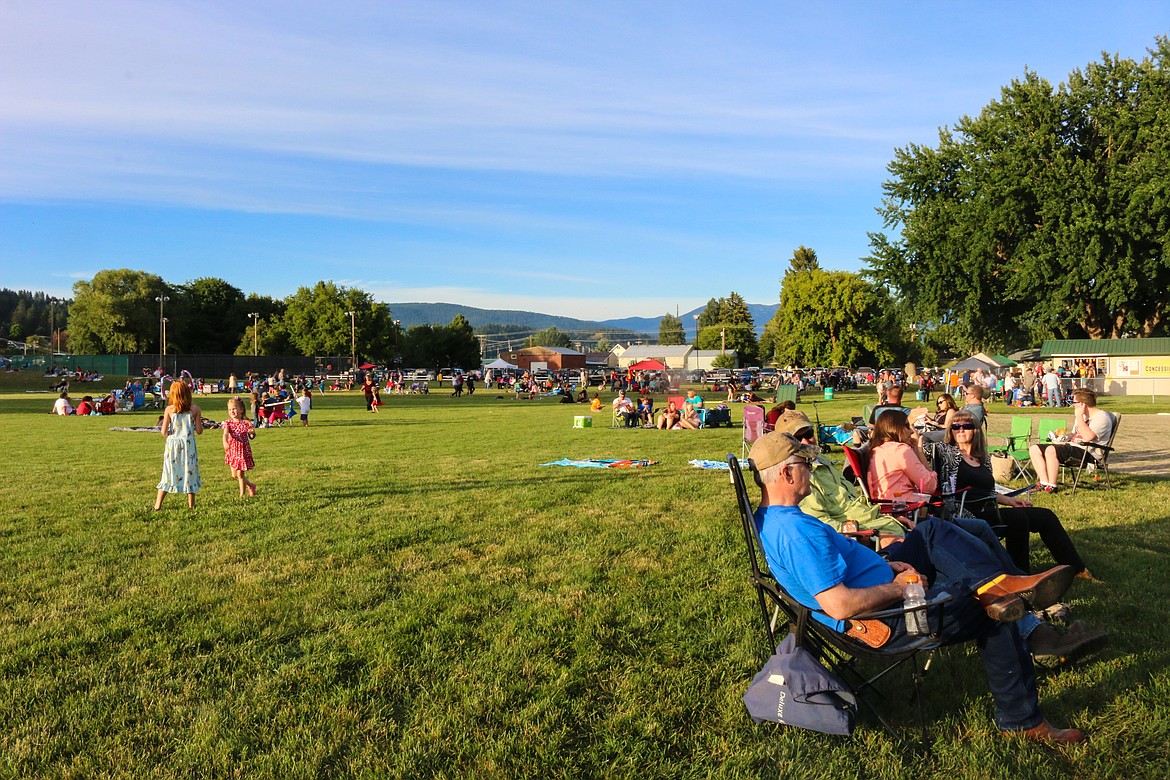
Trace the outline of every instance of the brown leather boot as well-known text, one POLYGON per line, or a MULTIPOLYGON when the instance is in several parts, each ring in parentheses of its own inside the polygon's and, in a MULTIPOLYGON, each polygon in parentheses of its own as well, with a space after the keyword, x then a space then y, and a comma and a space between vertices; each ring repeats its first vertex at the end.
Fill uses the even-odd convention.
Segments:
POLYGON ((1060 729, 1053 726, 1045 720, 1035 727, 1025 730, 1003 732, 1010 736, 1020 735, 1028 739, 1040 742, 1056 744, 1075 744, 1087 741, 1087 736, 1083 731, 1074 728, 1060 729))
POLYGON ((992 619, 1005 622, 1017 621, 1033 609, 1043 609, 1057 602, 1071 584, 1075 576, 1073 570, 1068 565, 1060 565, 1039 574, 1027 576, 1003 575, 980 587, 975 595, 992 619))

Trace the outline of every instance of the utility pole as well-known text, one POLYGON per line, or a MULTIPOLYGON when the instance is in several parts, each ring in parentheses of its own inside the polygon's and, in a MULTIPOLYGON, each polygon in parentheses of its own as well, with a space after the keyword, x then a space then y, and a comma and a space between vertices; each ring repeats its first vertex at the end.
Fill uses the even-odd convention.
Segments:
POLYGON ((357 370, 356 351, 356 314, 354 310, 345 312, 351 319, 351 348, 352 370, 352 376, 356 379, 357 370))
POLYGON ((170 300, 169 296, 163 295, 156 296, 155 300, 159 303, 160 308, 159 321, 159 358, 158 367, 162 371, 164 358, 164 304, 170 300))
POLYGON ((60 300, 52 296, 50 299, 51 312, 50 321, 50 363, 53 363, 53 354, 59 350, 54 346, 55 330, 55 304, 60 300))
POLYGON ((254 357, 258 356, 258 323, 259 313, 253 312, 247 315, 254 320, 253 326, 254 336, 254 357))

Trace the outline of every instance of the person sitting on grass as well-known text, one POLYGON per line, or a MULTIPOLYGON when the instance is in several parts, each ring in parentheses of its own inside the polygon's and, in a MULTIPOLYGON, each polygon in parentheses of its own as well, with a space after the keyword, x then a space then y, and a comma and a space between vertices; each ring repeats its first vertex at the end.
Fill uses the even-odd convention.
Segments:
MULTIPOLYGON (((996 726, 1005 734, 1055 744, 1081 743, 1087 738, 1083 730, 1057 728, 1048 722, 1040 711, 1034 665, 1015 622, 1026 616, 1031 608, 1043 608, 1058 601, 1073 580, 1073 571, 1062 565, 1033 576, 1011 575, 1012 563, 998 544, 990 546, 955 525, 930 517, 907 534, 904 542, 888 547, 886 559, 801 510, 799 504, 811 491, 811 462, 819 449, 775 431, 758 438, 749 452, 763 497, 754 517, 771 573, 792 597, 815 612, 813 618, 842 633, 849 631, 852 616, 895 606, 903 600, 906 583, 913 578, 926 584, 928 599, 951 593, 953 601, 926 611, 931 630, 950 644, 975 641, 994 700, 996 726)), ((903 615, 882 620, 890 632, 884 646, 899 647, 909 640, 903 615)))
POLYGON ((603 405, 598 393, 594 392, 592 400, 590 404, 590 410, 594 412, 598 412, 602 410, 603 405))
POLYGON ((97 411, 92 396, 86 395, 79 404, 75 413, 80 416, 87 416, 97 411))
POLYGON ((700 417, 698 412, 691 402, 687 399, 684 403, 677 425, 678 428, 687 429, 698 429, 700 426, 700 417))
POLYGON ((674 401, 670 400, 667 407, 659 416, 657 423, 657 428, 661 430, 671 430, 678 426, 679 420, 681 416, 681 410, 678 409, 674 401))
POLYGON ((69 400, 69 396, 67 392, 61 392, 60 396, 54 403, 52 412, 57 415, 62 416, 72 415, 74 412, 69 400))

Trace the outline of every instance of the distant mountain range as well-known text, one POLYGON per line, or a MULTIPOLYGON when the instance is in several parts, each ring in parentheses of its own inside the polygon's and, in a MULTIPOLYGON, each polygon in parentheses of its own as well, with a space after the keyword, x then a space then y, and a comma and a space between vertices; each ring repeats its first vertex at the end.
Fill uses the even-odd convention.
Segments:
MULTIPOLYGON (((537 330, 554 326, 573 335, 587 336, 602 331, 624 331, 657 339, 661 317, 633 317, 594 321, 527 311, 484 309, 457 304, 408 302, 410 303, 388 303, 394 319, 399 320, 404 328, 425 324, 447 324, 458 314, 462 314, 473 327, 488 325, 517 325, 537 330)), ((758 336, 777 310, 778 304, 749 304, 749 306, 758 336)), ((679 314, 688 337, 693 337, 695 332, 695 316, 703 312, 704 306, 679 314)))

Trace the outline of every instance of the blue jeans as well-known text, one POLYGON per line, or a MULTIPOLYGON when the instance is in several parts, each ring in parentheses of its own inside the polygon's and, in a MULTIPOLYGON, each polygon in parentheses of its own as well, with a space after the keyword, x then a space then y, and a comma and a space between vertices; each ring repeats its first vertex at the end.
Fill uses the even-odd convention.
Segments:
MULTIPOLYGON (((975 531, 974 535, 955 524, 928 517, 907 534, 903 544, 890 546, 889 560, 908 563, 925 576, 932 585, 927 592, 928 600, 945 592, 951 594, 955 600, 929 611, 931 627, 950 644, 975 640, 995 704, 995 722, 1001 730, 1021 730, 1036 726, 1042 721, 1032 660, 1016 624, 995 621, 988 617, 978 600, 972 597, 978 587, 1001 574, 1018 572, 986 522, 977 521, 982 528, 966 520, 963 525, 975 531)), ((891 642, 896 643, 905 635, 904 620, 898 618, 891 642)))

